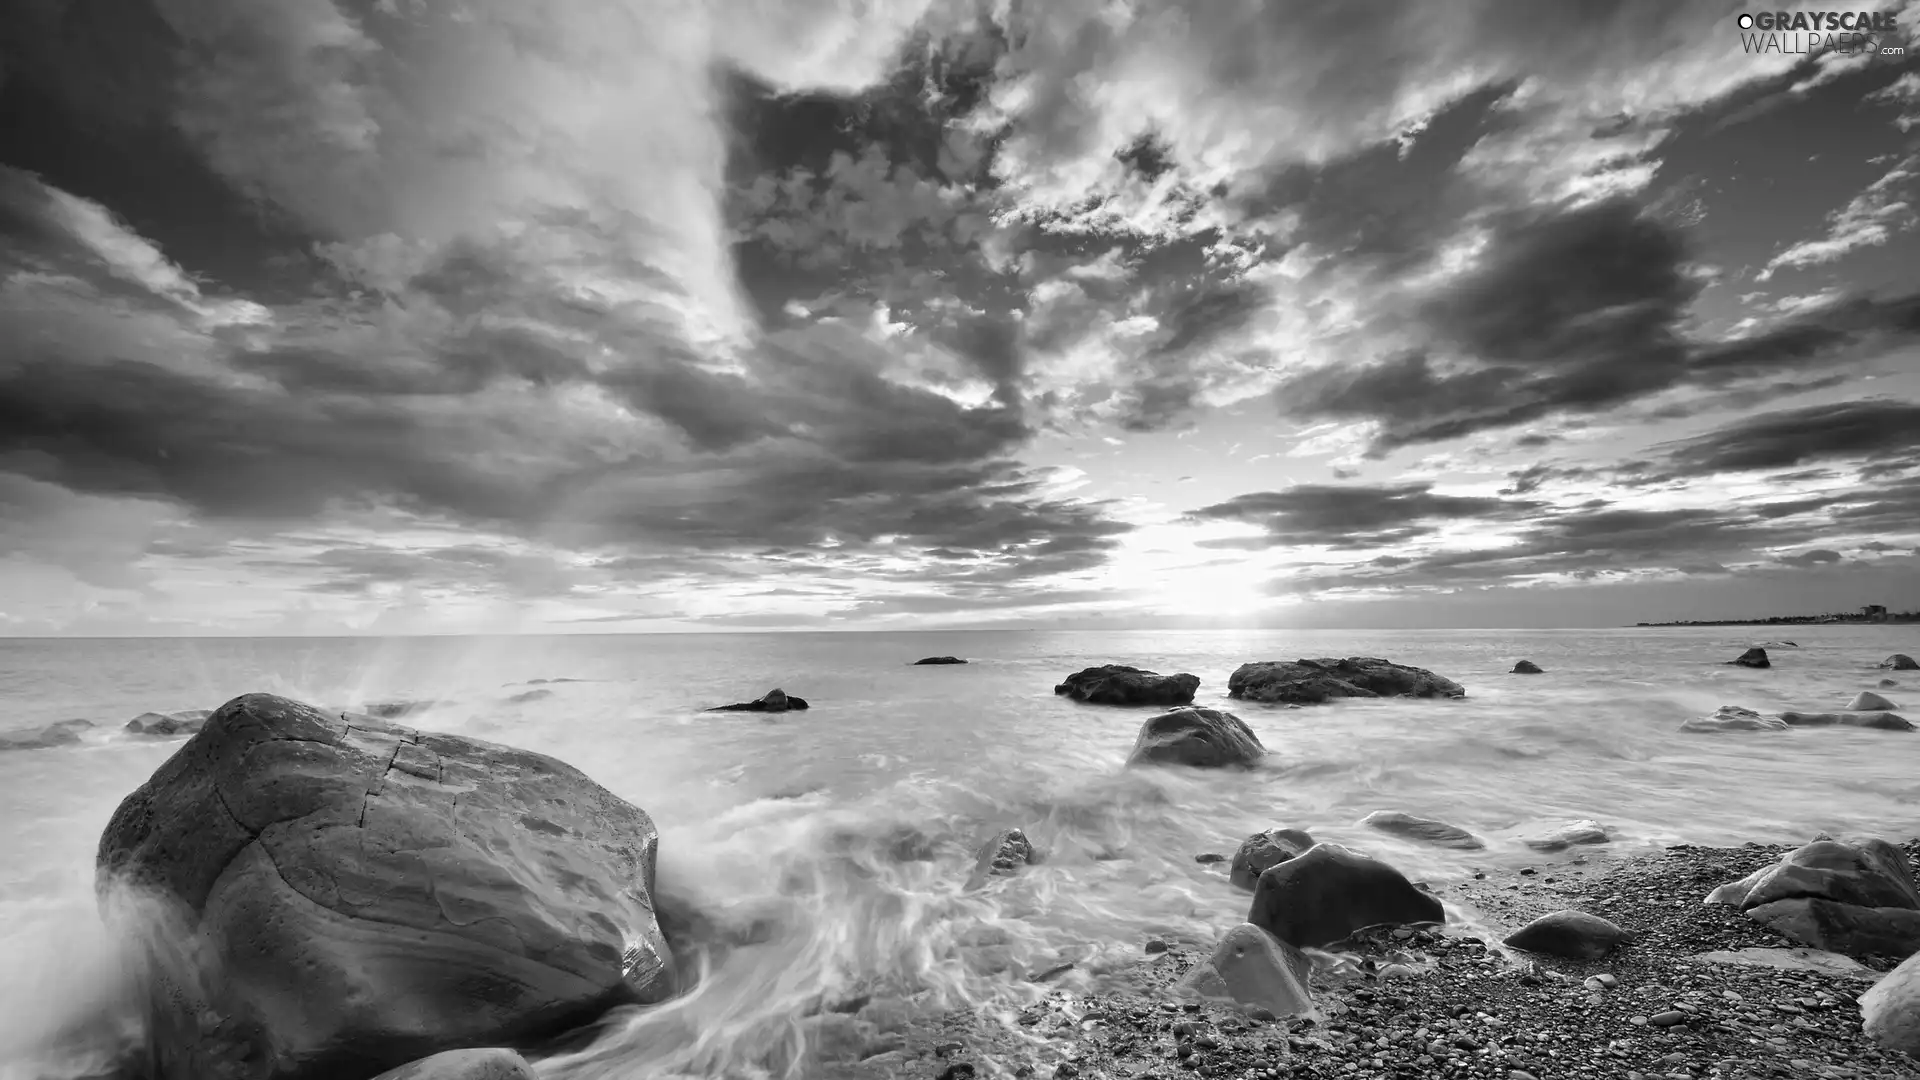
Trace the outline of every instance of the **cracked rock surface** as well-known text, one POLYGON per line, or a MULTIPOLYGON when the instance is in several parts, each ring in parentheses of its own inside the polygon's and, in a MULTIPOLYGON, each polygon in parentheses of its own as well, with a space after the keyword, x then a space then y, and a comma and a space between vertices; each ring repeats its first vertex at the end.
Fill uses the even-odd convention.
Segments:
POLYGON ((422 732, 366 716, 329 714, 287 699, 257 693, 231 700, 114 812, 96 856, 99 883, 127 882, 171 902, 184 924, 185 948, 157 948, 149 995, 151 1071, 157 1080, 302 1080, 376 1073, 450 1048, 525 1045, 592 1019, 614 1004, 659 1001, 671 992, 670 957, 652 908, 657 831, 647 814, 556 759, 463 737, 422 732))

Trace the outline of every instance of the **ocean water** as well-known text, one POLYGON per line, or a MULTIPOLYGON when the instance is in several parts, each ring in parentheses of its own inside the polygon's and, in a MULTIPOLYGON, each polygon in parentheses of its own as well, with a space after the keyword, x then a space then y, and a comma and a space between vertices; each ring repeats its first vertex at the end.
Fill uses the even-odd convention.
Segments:
POLYGON ((1439 886, 1483 868, 1554 862, 1517 842, 1527 831, 1582 817, 1602 821, 1621 850, 1657 844, 1797 841, 1817 832, 1920 835, 1920 735, 1843 728, 1688 736, 1677 725, 1726 703, 1767 711, 1837 708, 1890 673, 1903 685, 1882 692, 1920 713, 1920 677, 1875 670, 1890 652, 1920 653, 1920 629, 1901 626, 1542 631, 885 633, 402 639, 0 640, 0 729, 81 717, 97 723, 81 746, 0 754, 0 1078, 78 1076, 134 1024, 125 986, 128 946, 103 929, 93 891, 93 847, 115 804, 181 744, 128 738, 118 728, 138 712, 212 707, 246 691, 272 691, 334 708, 401 700, 428 704, 401 722, 523 746, 563 758, 649 812, 660 826, 660 891, 710 920, 699 987, 666 1006, 611 1016, 591 1043, 538 1063, 543 1077, 832 1076, 839 1062, 884 1045, 889 1017, 942 1008, 1017 1009, 1056 985, 1087 985, 1137 957, 1149 937, 1208 939, 1244 916, 1247 899, 1195 853, 1230 852, 1245 833, 1282 824, 1370 851, 1439 886), (1197 703, 1230 708, 1271 750, 1269 766, 1248 773, 1123 769, 1140 722, 1155 711, 1071 704, 1050 691, 1066 673, 1107 661, 1200 675, 1197 703), (1370 701, 1293 710, 1227 701, 1227 675, 1244 661, 1367 654, 1432 669, 1467 686, 1464 701, 1370 701), (975 894, 962 892, 977 844, 995 827, 1022 826, 1047 856, 1040 866, 975 894), (1369 832, 1356 821, 1381 808, 1437 817, 1486 837, 1485 852, 1442 851, 1369 832), (810 699, 811 710, 776 716, 700 712, 778 687, 810 699), (1791 640, 1765 672, 1722 663, 1772 633, 1791 640), (919 656, 966 656, 967 666, 910 667, 919 656), (1547 669, 1541 677, 1505 674, 1523 656, 1547 669), (829 1007, 858 994, 874 1002, 856 1015, 829 1007), (1046 983, 1030 977, 1073 963, 1046 983))

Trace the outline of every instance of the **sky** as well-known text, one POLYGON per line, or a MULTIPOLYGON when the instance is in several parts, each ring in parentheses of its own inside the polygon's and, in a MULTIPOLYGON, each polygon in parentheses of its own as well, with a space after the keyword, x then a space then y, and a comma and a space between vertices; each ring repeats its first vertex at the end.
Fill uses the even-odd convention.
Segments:
POLYGON ((1876 8, 1897 24, 1864 49, 1742 39, 1738 5, 1712 2, 986 0, 14 0, 0 34, 0 547, 0 636, 1197 627, 1595 626, 1920 604, 1920 63, 1911 52, 1920 0, 1876 8))

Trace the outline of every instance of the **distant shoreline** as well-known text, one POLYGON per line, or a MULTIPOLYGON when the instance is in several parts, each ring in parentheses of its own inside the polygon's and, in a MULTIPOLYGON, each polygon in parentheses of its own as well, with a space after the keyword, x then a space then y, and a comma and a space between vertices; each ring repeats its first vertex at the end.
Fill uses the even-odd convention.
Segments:
POLYGON ((1732 626, 1861 625, 1902 625, 1920 623, 1920 612, 1910 612, 1872 618, 1857 616, 1838 617, 1832 616, 1778 616, 1756 619, 1696 620, 1661 622, 1641 622, 1633 624, 1636 628, 1732 626))

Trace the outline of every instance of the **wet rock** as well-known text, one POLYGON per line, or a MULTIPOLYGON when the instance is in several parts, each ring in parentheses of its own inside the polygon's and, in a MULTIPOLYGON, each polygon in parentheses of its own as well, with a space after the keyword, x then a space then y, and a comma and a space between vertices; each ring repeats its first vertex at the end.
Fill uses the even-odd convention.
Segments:
POLYGON ((1199 677, 1186 673, 1167 675, 1123 665, 1105 665, 1084 669, 1071 675, 1055 687, 1054 692, 1085 703, 1116 705, 1182 705, 1191 703, 1200 681, 1199 677))
POLYGON ((1889 689, 1898 687, 1900 685, 1897 680, 1889 678, 1883 678, 1876 683, 1877 688, 1882 689, 1889 689))
POLYGON ((1714 951, 1695 954, 1688 959, 1699 962, 1737 966, 1765 967, 1791 971, 1806 971, 1833 976, 1874 977, 1873 970, 1844 955, 1815 949, 1750 947, 1736 950, 1714 951))
POLYGON ((1900 708, 1898 704, 1877 693, 1870 691, 1862 691, 1855 696, 1845 708, 1850 711, 1890 711, 1900 708))
POLYGON ((1347 938, 1356 931, 1370 926, 1439 923, 1446 919, 1440 900, 1414 886, 1404 875, 1386 863, 1336 845, 1321 842, 1295 858, 1266 869, 1258 879, 1247 920, 1297 948, 1317 947, 1347 938))
POLYGON ((1231 1002, 1243 1007, 1264 1009, 1276 1017, 1288 1017, 1312 1013, 1313 1003, 1308 982, 1313 964, 1303 953, 1251 923, 1243 923, 1227 931, 1208 958, 1193 967, 1175 986, 1176 992, 1212 1001, 1231 1002))
POLYGON ((711 708, 705 711, 744 711, 777 713, 792 710, 805 710, 809 708, 808 702, 800 697, 786 694, 783 690, 776 688, 768 692, 760 698, 751 702, 737 703, 711 708))
POLYGON ((937 656, 924 658, 915 661, 913 666, 940 665, 955 665, 966 664, 968 660, 952 656, 937 656))
POLYGON ((1261 760, 1265 753, 1264 747, 1246 724, 1230 713, 1209 708, 1187 707, 1153 717, 1142 725, 1127 765, 1178 765, 1207 768, 1250 766, 1261 760))
POLYGON ((1463 829, 1437 820, 1424 818, 1395 811, 1375 811, 1361 820, 1360 825, 1405 838, 1442 847, 1460 850, 1479 850, 1484 848, 1484 842, 1463 829))
POLYGON ((1920 953, 1916 953, 1882 978, 1859 998, 1865 1033, 1881 1045, 1920 1058, 1920 953))
POLYGON ((1516 949, 1570 959, 1597 960, 1631 939, 1631 934, 1605 918, 1574 910, 1561 910, 1536 919, 1504 939, 1504 944, 1516 949))
POLYGON ((554 691, 543 688, 537 688, 520 692, 509 696, 508 702, 514 704, 522 704, 547 699, 554 696, 554 691))
POLYGON ((1228 861, 1228 857, 1223 854, 1208 852, 1195 855, 1194 862, 1204 865, 1210 865, 1228 861))
POLYGON ((1879 668, 1894 670, 1920 670, 1920 664, 1910 655, 1896 653, 1888 657, 1879 664, 1879 668))
POLYGON ((1764 716, 1752 710, 1737 706, 1723 705, 1711 716, 1688 719, 1678 729, 1683 732, 1702 733, 1761 730, 1772 731, 1786 730, 1789 725, 1779 718, 1764 716))
POLYGON ((1914 731, 1914 724, 1898 714, 1886 711, 1805 713, 1793 711, 1782 712, 1780 718, 1785 724, 1795 727, 1824 726, 1846 726, 1895 731, 1914 731))
POLYGON ((0 733, 0 751, 45 749, 78 744, 81 740, 80 732, 94 727, 91 722, 81 719, 69 719, 38 728, 22 729, 0 733))
POLYGON ((672 992, 671 957, 657 922, 652 894, 658 834, 649 816, 556 759, 468 738, 417 731, 368 717, 332 715, 277 696, 254 694, 231 700, 117 809, 101 838, 96 863, 101 885, 120 880, 177 903, 189 927, 156 952, 146 1011, 154 1080, 302 1080, 371 1075, 441 1051, 539 1040, 593 1020, 614 1005, 659 1002, 672 992))
POLYGON ((201 729, 211 710, 183 710, 171 713, 145 712, 127 722, 123 730, 132 734, 159 737, 181 735, 190 735, 201 729))
POLYGON ((1903 851, 1882 840, 1872 839, 1853 844, 1821 839, 1789 852, 1780 862, 1711 891, 1705 902, 1732 905, 1791 940, 1814 948, 1857 955, 1875 953, 1903 956, 1920 949, 1920 891, 1903 851))
POLYGON ((1244 663, 1229 678, 1229 697, 1265 703, 1314 704, 1341 698, 1371 698, 1381 697, 1462 698, 1466 693, 1460 685, 1424 669, 1401 665, 1377 658, 1354 657, 1244 663))
POLYGON ((1608 833, 1596 820, 1585 819, 1567 823, 1549 831, 1522 838, 1522 842, 1531 849, 1546 852, 1559 851, 1577 845, 1596 845, 1611 842, 1608 833))
POLYGON ((1274 828, 1248 836, 1240 845, 1232 859, 1229 875, 1230 884, 1250 892, 1255 889, 1259 876, 1271 867, 1297 857, 1315 844, 1313 838, 1304 830, 1285 828, 1274 828))
POLYGON ((1771 666, 1766 650, 1760 647, 1753 647, 1748 649, 1737 658, 1726 663, 1748 668, 1765 669, 1771 666))
POLYGON ((517 1052, 502 1048, 453 1050, 433 1055, 378 1075, 372 1080, 535 1080, 536 1075, 525 1059, 517 1052))
POLYGON ((1522 659, 1516 662, 1510 673, 1519 674, 1540 674, 1545 672, 1530 660, 1522 659))
POLYGON ((1039 861, 1038 853, 1024 832, 1017 828, 1008 828, 993 834, 977 849, 976 863, 966 885, 967 890, 975 890, 985 885, 991 877, 1012 875, 1021 868, 1039 861))

